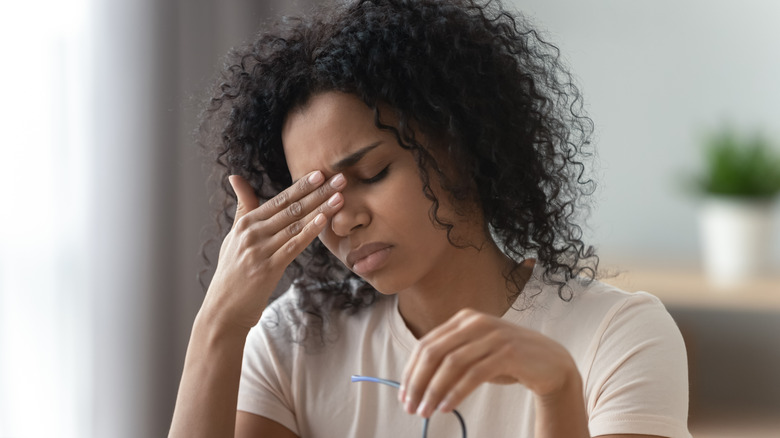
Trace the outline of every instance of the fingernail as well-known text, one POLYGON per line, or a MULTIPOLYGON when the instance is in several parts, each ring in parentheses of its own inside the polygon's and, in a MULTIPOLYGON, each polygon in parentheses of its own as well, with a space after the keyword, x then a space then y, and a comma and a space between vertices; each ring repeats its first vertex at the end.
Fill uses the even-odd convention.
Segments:
POLYGON ((321 171, 316 171, 308 177, 308 182, 311 184, 318 184, 322 182, 324 178, 324 177, 321 171))
POLYGON ((345 178, 342 174, 338 174, 331 180, 330 184, 333 188, 338 189, 339 189, 343 188, 346 182, 345 178))
POLYGON ((418 407, 416 411, 416 414, 423 417, 426 417, 427 409, 428 405, 426 401, 423 401, 418 407))
POLYGON ((398 401, 401 403, 404 403, 405 399, 405 389, 402 385, 399 389, 398 397, 398 401))
POLYGON ((327 206, 333 207, 337 206, 341 201, 341 196, 340 198, 339 193, 335 193, 335 194, 331 196, 327 202, 327 206))
POLYGON ((314 220, 314 223, 319 226, 323 225, 325 223, 326 219, 324 214, 321 213, 317 215, 314 220))
POLYGON ((450 406, 449 400, 446 399, 441 402, 437 408, 437 410, 443 413, 447 413, 452 410, 450 406))

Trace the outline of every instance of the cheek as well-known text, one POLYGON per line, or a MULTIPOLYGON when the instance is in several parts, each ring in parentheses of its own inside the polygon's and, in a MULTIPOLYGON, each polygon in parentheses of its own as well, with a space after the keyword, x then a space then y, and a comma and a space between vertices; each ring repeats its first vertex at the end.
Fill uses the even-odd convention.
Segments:
POLYGON ((382 198, 384 201, 383 209, 387 215, 387 219, 394 224, 394 228, 396 228, 405 235, 415 235, 415 238, 425 237, 434 228, 430 218, 430 210, 433 203, 426 198, 422 191, 421 184, 416 184, 410 182, 391 196, 386 196, 382 198))

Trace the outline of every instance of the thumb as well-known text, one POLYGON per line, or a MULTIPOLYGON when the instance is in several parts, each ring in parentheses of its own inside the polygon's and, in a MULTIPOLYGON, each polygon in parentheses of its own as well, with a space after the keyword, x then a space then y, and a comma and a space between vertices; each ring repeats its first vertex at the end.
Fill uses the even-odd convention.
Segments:
POLYGON ((237 208, 234 220, 234 225, 242 217, 259 206, 259 202, 250 184, 242 177, 238 175, 230 175, 228 179, 237 197, 237 208))

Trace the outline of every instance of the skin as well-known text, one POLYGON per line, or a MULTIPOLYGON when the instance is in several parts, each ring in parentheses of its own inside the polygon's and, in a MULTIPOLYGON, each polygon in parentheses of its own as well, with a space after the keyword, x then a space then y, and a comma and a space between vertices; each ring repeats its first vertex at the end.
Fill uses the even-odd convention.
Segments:
POLYGON ((327 223, 327 219, 343 206, 343 198, 337 193, 347 182, 337 175, 326 182, 321 172, 313 172, 267 203, 260 205, 248 183, 235 175, 229 179, 238 197, 237 210, 233 226, 223 242, 215 274, 193 326, 169 437, 197 437, 232 436, 236 429, 237 436, 289 436, 278 432, 282 426, 266 424, 259 435, 253 432, 249 435, 236 428, 236 404, 244 344, 250 328, 256 325, 275 286, 280 280, 285 268, 317 235, 327 223))
POLYGON ((327 176, 342 169, 349 182, 342 194, 346 203, 332 218, 319 237, 329 250, 350 268, 347 257, 350 250, 371 242, 382 242, 392 245, 387 263, 383 268, 361 276, 383 294, 399 294, 399 307, 405 321, 415 335, 420 337, 453 316, 460 309, 470 307, 487 313, 502 314, 509 308, 503 272, 512 264, 485 235, 480 217, 458 217, 446 202, 446 195, 437 194, 443 202, 441 214, 450 222, 456 222, 456 239, 484 247, 481 252, 473 248, 459 249, 449 243, 445 230, 434 228, 429 216, 431 202, 424 197, 418 167, 411 153, 398 146, 392 133, 376 129, 373 122, 373 113, 360 101, 348 94, 326 93, 313 97, 306 106, 289 115, 281 134, 289 168, 294 180, 315 169, 322 169, 327 176), (361 160, 345 170, 333 165, 370 145, 377 145, 364 154, 361 160), (383 175, 382 179, 369 183, 370 179, 383 175), (480 289, 496 292, 475 294, 480 289))
MULTIPOLYGON (((383 294, 398 294, 399 311, 410 330, 421 340, 404 371, 399 399, 407 411, 428 417, 436 410, 450 411, 479 385, 488 382, 525 385, 536 395, 536 437, 588 437, 582 382, 573 360, 563 346, 541 334, 500 320, 509 306, 505 273, 512 264, 489 239, 478 207, 468 206, 466 215, 457 215, 440 188, 432 187, 443 205, 439 215, 456 225, 454 238, 474 245, 461 249, 450 244, 444 231, 434 226, 429 216, 431 202, 423 196, 418 167, 411 153, 399 147, 390 133, 375 128, 372 111, 354 96, 329 91, 312 97, 308 103, 289 114, 281 134, 293 184, 288 190, 261 206, 246 181, 234 176, 230 179, 239 200, 235 224, 222 245, 217 270, 193 329, 170 436, 229 436, 294 438, 295 434, 269 419, 235 410, 243 348, 248 331, 256 323, 284 269, 317 235, 333 254, 351 268, 350 251, 375 241, 389 248, 378 266, 361 275, 383 294)), ((521 268, 526 279, 533 265, 532 260, 521 268)), ((611 435, 615 438, 642 435, 611 435)))

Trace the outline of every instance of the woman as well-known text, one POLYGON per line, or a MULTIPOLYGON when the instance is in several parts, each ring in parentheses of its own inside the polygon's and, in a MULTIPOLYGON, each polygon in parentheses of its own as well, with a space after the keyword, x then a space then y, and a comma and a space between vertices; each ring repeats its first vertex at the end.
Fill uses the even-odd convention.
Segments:
POLYGON ((557 48, 543 41, 524 21, 493 4, 483 5, 466 0, 379 0, 355 2, 319 13, 316 19, 290 20, 236 53, 207 112, 226 194, 235 193, 236 205, 226 205, 225 218, 236 212, 221 247, 217 269, 194 324, 170 436, 305 437, 372 437, 420 435, 422 418, 431 418, 430 436, 462 436, 459 417, 443 414, 457 409, 472 437, 690 436, 687 430, 687 380, 684 347, 678 330, 658 300, 647 294, 627 294, 595 280, 597 258, 582 240, 576 214, 593 184, 582 176, 592 122, 582 114, 579 92, 558 59, 557 48), (398 391, 372 383, 349 381, 356 374, 401 381, 398 391), (269 299, 285 272, 294 280, 289 291, 269 305, 269 299))

